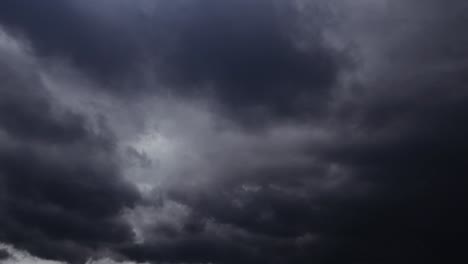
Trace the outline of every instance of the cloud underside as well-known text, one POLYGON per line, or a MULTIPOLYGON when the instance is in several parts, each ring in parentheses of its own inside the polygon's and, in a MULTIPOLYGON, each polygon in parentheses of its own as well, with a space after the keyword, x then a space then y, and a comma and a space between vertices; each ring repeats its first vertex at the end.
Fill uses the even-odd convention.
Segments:
POLYGON ((29 262, 60 263, 397 263, 448 262, 464 254, 457 239, 466 232, 466 206, 468 139, 467 41, 465 32, 467 4, 463 1, 419 0, 300 1, 273 0, 109 1, 48 0, 44 1, 2 0, 0 6, 0 243, 0 263, 18 263, 18 256, 29 262))

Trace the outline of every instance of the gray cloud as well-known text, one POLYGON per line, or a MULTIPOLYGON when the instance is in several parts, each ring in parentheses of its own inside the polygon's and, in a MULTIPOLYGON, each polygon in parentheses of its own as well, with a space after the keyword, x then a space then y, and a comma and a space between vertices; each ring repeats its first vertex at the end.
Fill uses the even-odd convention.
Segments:
POLYGON ((0 67, 3 83, 0 92, 0 143, 2 147, 0 151, 0 179, 2 191, 0 198, 0 209, 1 221, 0 240, 16 245, 42 257, 78 260, 106 245, 124 243, 132 238, 131 230, 119 217, 120 211, 138 201, 139 195, 131 184, 124 181, 119 173, 113 144, 113 137, 104 129, 93 131, 83 116, 69 111, 56 103, 43 84, 33 59, 30 59, 14 41, 2 35, 0 50, 2 57, 0 67))
POLYGON ((466 232, 464 211, 467 140, 466 45, 464 30, 466 5, 463 1, 345 1, 201 1, 79 1, 68 1, 28 5, 20 1, 1 3, 10 13, 0 11, 0 21, 15 38, 3 42, 0 75, 6 88, 0 91, 0 212, 1 220, 0 239, 41 257, 78 262, 93 256, 157 263, 436 263, 463 257, 462 245, 455 241, 466 232), (28 38, 33 55, 14 47, 28 38), (32 6, 50 13, 50 21, 42 19, 32 6), (75 30, 74 38, 63 41, 70 29, 75 30))
POLYGON ((0 260, 5 260, 9 258, 10 258, 10 256, 9 252, 6 252, 8 251, 2 249, 1 251, 0 249, 0 260))
POLYGON ((234 118, 249 121, 271 115, 288 117, 313 116, 326 105, 331 90, 336 84, 341 72, 346 68, 348 58, 344 52, 328 46, 322 35, 328 26, 326 9, 321 4, 304 11, 291 1, 230 1, 223 3, 208 0, 188 1, 158 1, 152 4, 145 1, 120 1, 116 2, 102 1, 91 3, 87 0, 81 3, 69 1, 48 1, 38 4, 27 4, 20 1, 6 1, 2 3, 3 10, 0 19, 12 32, 20 33, 33 43, 33 50, 42 57, 63 57, 91 76, 101 80, 116 93, 124 92, 125 96, 148 92, 139 80, 145 75, 142 71, 150 72, 161 84, 150 87, 152 91, 167 92, 160 86, 167 87, 172 93, 182 96, 213 96, 221 101, 219 106, 234 118), (132 78, 132 89, 117 83, 127 83, 126 78, 132 78))

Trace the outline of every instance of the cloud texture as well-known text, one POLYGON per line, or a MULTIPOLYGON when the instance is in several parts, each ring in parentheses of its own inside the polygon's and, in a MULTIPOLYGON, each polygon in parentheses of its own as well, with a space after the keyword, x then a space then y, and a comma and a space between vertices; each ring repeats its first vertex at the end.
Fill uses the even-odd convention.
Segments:
POLYGON ((468 140, 467 39, 464 35, 468 6, 464 1, 418 0, 332 0, 236 0, 154 0, 72 0, 16 1, 2 0, 0 10, 0 241, 12 246, 0 246, 0 263, 15 263, 16 251, 38 261, 48 259, 62 263, 354 263, 444 263, 463 258, 463 245, 456 241, 466 234, 466 206, 468 140))

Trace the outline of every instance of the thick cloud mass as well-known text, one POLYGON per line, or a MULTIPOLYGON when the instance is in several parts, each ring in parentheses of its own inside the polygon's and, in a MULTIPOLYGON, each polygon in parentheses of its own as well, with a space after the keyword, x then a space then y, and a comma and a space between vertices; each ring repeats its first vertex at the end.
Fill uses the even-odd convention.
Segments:
MULTIPOLYGON (((154 73, 162 83, 155 86, 165 86, 177 94, 195 96, 202 94, 214 96, 222 101, 220 107, 249 121, 249 115, 261 116, 270 114, 292 116, 308 116, 323 107, 330 91, 344 65, 338 63, 345 60, 344 54, 326 46, 322 35, 326 22, 312 18, 305 26, 301 24, 301 17, 306 15, 289 1, 227 1, 223 2, 207 0, 181 1, 156 1, 152 3, 145 1, 98 1, 51 1, 30 4, 26 1, 2 1, 0 19, 16 33, 25 35, 33 44, 34 49, 41 57, 62 56, 96 79, 113 84, 111 90, 123 92, 125 96, 138 93, 143 89, 147 92, 167 89, 153 86, 145 90, 140 84, 130 89, 117 84, 126 76, 141 76, 141 68, 154 73)), ((326 16, 324 8, 317 8, 311 16, 326 16)))
MULTIPOLYGON (((222 104, 239 113, 252 108, 265 108, 277 114, 299 114, 297 110, 308 111, 313 109, 325 99, 342 66, 337 64, 338 54, 324 46, 321 34, 322 29, 319 21, 310 21, 310 29, 303 29, 299 23, 300 10, 294 10, 293 6, 282 1, 228 1, 221 3, 217 1, 194 1, 190 4, 177 3, 185 9, 174 14, 158 14, 157 19, 162 21, 169 27, 175 27, 175 43, 169 43, 170 48, 163 61, 167 76, 171 81, 182 84, 184 90, 193 85, 198 90, 200 85, 209 85, 222 101, 222 104), (307 39, 302 39, 301 34, 307 34, 307 39), (300 48, 300 41, 304 42, 300 48)), ((172 10, 179 0, 161 7, 162 11, 172 10)))
POLYGON ((120 212, 124 207, 133 205, 139 196, 135 189, 120 178, 114 155, 113 137, 104 130, 94 132, 88 127, 83 116, 72 112, 55 103, 43 84, 32 62, 23 62, 28 58, 15 49, 7 49, 7 39, 2 39, 0 71, 2 78, 2 87, 0 91, 0 145, 0 174, 1 190, 0 203, 1 224, 0 239, 5 242, 13 243, 43 257, 79 259, 95 250, 99 250, 104 244, 123 243, 132 238, 130 228, 118 218, 120 212))
POLYGON ((6 252, 8 251, 2 249, 1 251, 0 249, 0 261, 3 260, 8 259, 10 256, 9 252, 6 252))
POLYGON ((0 5, 0 21, 16 33, 23 35, 31 41, 36 52, 43 56, 62 56, 94 76, 108 80, 109 75, 124 74, 127 67, 134 63, 133 41, 119 35, 120 29, 109 25, 83 10, 73 1, 67 0, 63 1, 49 0, 38 2, 5 0, 0 5))
POLYGON ((466 235, 468 130, 468 45, 465 29, 468 6, 463 0, 332 0, 250 0, 226 1, 204 0, 108 0, 16 1, 2 0, 0 10, 0 263, 17 263, 20 251, 28 259, 61 263, 285 263, 362 263, 431 263, 464 262, 464 247, 459 241, 466 235))

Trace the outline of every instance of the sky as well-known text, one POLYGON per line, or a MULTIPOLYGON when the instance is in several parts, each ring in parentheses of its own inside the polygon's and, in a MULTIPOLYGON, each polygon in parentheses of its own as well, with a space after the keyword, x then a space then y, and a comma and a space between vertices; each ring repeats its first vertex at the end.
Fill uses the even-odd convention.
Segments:
POLYGON ((383 264, 462 263, 467 251, 462 241, 467 236, 468 114, 468 1, 461 0, 182 0, 0 0, 0 264, 158 264, 207 263, 232 264, 383 264))

